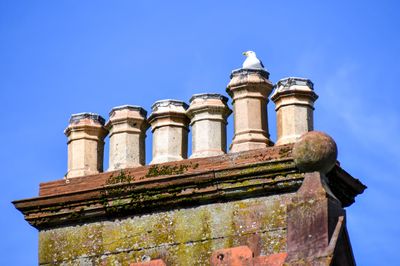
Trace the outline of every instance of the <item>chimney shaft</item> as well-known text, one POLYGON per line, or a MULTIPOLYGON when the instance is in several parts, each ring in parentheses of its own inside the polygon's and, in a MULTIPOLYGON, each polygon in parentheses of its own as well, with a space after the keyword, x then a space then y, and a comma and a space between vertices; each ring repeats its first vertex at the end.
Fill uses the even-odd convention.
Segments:
POLYGON ((192 154, 189 158, 197 158, 221 155, 226 153, 226 130, 227 118, 232 112, 227 105, 227 98, 219 94, 204 94, 194 94, 190 100, 190 106, 186 113, 191 120, 192 132, 192 154))
POLYGON ((103 161, 104 139, 107 134, 107 131, 104 127, 104 118, 103 118, 97 114, 91 113, 81 113, 79 114, 73 114, 70 119, 68 126, 64 132, 68 139, 68 172, 66 177, 70 178, 94 174, 96 174, 103 171, 103 161))
POLYGON ((150 164, 154 164, 185 159, 187 158, 187 154, 188 128, 189 120, 186 115, 187 104, 181 101, 173 100, 162 100, 156 102, 152 107, 152 113, 149 117, 149 123, 151 124, 153 135, 153 158, 150 164))
POLYGON ((276 145, 280 145, 295 142, 302 134, 313 130, 313 118, 314 102, 318 97, 313 88, 313 83, 308 79, 302 78, 290 77, 281 80, 275 85, 276 89, 271 98, 274 102, 276 106, 277 118, 277 137, 278 139, 276 145))
POLYGON ((269 138, 267 115, 267 109, 268 97, 271 92, 273 87, 272 83, 268 80, 269 76, 268 72, 262 69, 240 69, 232 72, 231 76, 231 80, 227 87, 227 93, 233 98, 234 126, 234 137, 230 148, 230 152, 237 152, 250 150, 264 148, 272 144, 269 138))
POLYGON ((148 126, 146 119, 147 112, 143 108, 139 106, 126 105, 113 108, 110 113, 110 118, 105 127, 110 131, 109 166, 108 170, 110 171, 132 167, 140 166, 145 164, 145 139, 148 126))

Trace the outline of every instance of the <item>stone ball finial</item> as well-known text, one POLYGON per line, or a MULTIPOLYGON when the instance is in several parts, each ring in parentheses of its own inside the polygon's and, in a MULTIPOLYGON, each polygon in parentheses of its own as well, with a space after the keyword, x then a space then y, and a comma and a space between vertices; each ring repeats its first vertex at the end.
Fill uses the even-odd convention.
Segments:
POLYGON ((322 132, 316 131, 311 131, 302 135, 298 141, 295 144, 293 148, 293 154, 294 160, 296 165, 301 171, 308 172, 318 171, 325 174, 331 170, 335 165, 337 157, 337 146, 334 140, 328 135, 322 132))

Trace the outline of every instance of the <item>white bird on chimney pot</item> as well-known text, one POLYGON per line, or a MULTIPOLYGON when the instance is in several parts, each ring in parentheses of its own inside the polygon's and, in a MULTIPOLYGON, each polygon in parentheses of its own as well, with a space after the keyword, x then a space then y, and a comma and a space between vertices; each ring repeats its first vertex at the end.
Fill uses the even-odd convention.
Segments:
POLYGON ((245 69, 264 69, 264 65, 262 63, 257 57, 255 52, 253 51, 247 51, 242 54, 247 57, 246 59, 243 63, 242 68, 245 69))

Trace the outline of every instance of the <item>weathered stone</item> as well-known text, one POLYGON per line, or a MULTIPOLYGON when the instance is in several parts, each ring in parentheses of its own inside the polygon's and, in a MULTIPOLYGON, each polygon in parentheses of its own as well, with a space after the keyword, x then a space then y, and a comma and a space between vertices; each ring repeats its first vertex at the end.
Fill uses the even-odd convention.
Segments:
POLYGON ((191 121, 190 125, 192 126, 192 154, 189 158, 197 158, 221 155, 226 153, 226 131, 227 117, 230 115, 231 111, 227 105, 227 98, 219 94, 197 94, 192 96, 187 114, 191 121))
POLYGON ((313 84, 309 79, 291 77, 280 80, 276 85, 276 89, 270 98, 276 103, 277 121, 277 135, 278 139, 275 145, 279 145, 296 142, 301 135, 309 131, 313 131, 313 117, 314 103, 318 96, 313 90, 313 84))
POLYGON ((261 69, 240 69, 232 72, 230 83, 228 85, 226 90, 233 100, 234 126, 234 137, 230 148, 230 152, 237 152, 250 150, 264 148, 272 144, 269 138, 269 134, 267 116, 267 107, 268 97, 271 92, 273 87, 272 83, 268 79, 269 73, 261 69))
POLYGON ((110 114, 110 118, 105 127, 109 130, 110 143, 109 154, 109 166, 108 170, 110 171, 143 165, 145 164, 145 143, 146 131, 148 127, 148 124, 146 120, 146 112, 142 107, 136 106, 126 105, 113 108, 110 114))
POLYGON ((68 171, 66 177, 71 178, 81 176, 96 174, 103 171, 103 163, 104 139, 108 132, 104 127, 104 119, 97 114, 91 113, 81 113, 72 115, 68 126, 64 132, 68 139, 68 171))
POLYGON ((322 132, 316 131, 312 131, 304 134, 295 144, 293 150, 293 154, 294 160, 297 166, 301 171, 305 172, 309 172, 318 171, 325 174, 331 170, 335 165, 337 157, 337 147, 335 141, 331 137, 326 134, 322 132))
POLYGON ((189 107, 184 102, 175 100, 163 100, 155 102, 152 108, 152 113, 148 119, 149 123, 151 124, 153 135, 153 157, 150 164, 155 164, 186 159, 187 157, 187 148, 188 128, 189 120, 186 115, 186 109, 189 107))
POLYGON ((287 249, 288 257, 285 265, 344 265, 355 266, 354 258, 345 228, 345 212, 342 207, 339 200, 332 194, 327 183, 324 174, 316 171, 311 173, 306 173, 303 184, 296 194, 292 197, 291 201, 287 206, 287 217, 288 221, 287 228, 287 249))
POLYGON ((95 265, 101 261, 106 265, 115 265, 116 262, 123 263, 141 262, 144 255, 152 259, 161 259, 168 265, 208 265, 213 251, 218 249, 230 247, 234 245, 251 245, 257 239, 255 247, 263 254, 271 254, 284 251, 286 247, 285 232, 286 203, 292 195, 288 195, 264 197, 221 203, 210 204, 192 208, 186 208, 129 217, 118 220, 109 220, 46 230, 40 231, 39 261, 41 265, 64 262, 73 264, 80 260, 92 261, 90 265, 95 265), (273 249, 269 249, 274 243, 280 243, 273 249))

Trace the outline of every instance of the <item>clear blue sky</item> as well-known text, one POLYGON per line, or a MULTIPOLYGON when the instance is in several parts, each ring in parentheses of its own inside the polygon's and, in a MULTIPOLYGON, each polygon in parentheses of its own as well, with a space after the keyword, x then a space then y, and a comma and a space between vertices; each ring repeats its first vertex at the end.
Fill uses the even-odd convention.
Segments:
MULTIPOLYGON (((400 143, 399 100, 400 25, 398 1, 195 1, 180 1, 34 1, 0 0, 0 78, 1 150, 0 154, 1 174, 0 265, 37 265, 38 234, 11 204, 12 200, 37 196, 39 183, 61 178, 66 171, 67 163, 66 137, 62 134, 71 113, 87 111, 101 113, 106 119, 112 107, 124 104, 140 105, 149 111, 153 102, 160 99, 175 98, 187 101, 193 93, 206 92, 224 93, 231 70, 240 67, 243 60, 242 51, 255 50, 270 72, 273 83, 286 76, 298 76, 310 78, 315 84, 315 89, 320 97, 316 103, 315 128, 329 133, 337 142, 342 166, 369 187, 347 211, 349 231, 355 255, 359 265, 398 265, 400 205, 400 143)), ((275 119, 274 104, 269 103, 270 133, 275 140, 275 119)), ((150 131, 147 140, 147 151, 151 148, 150 131)), ((232 122, 228 129, 230 142, 232 134, 232 122)))

